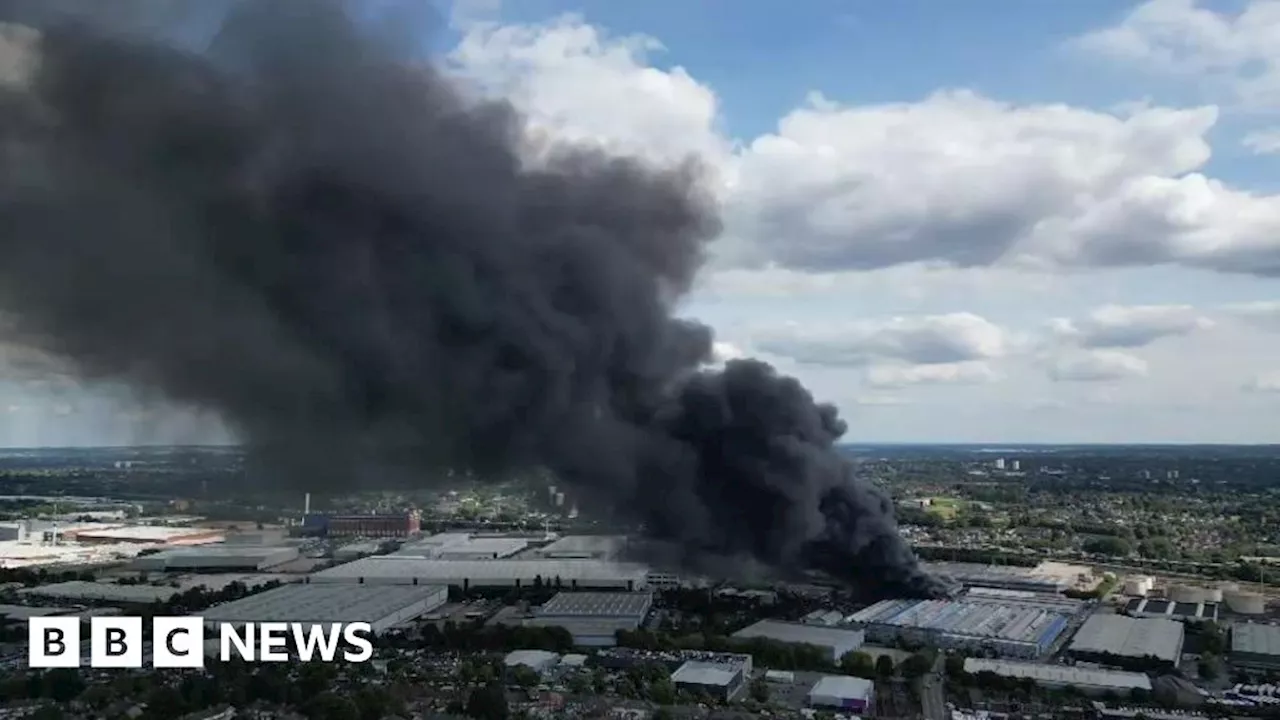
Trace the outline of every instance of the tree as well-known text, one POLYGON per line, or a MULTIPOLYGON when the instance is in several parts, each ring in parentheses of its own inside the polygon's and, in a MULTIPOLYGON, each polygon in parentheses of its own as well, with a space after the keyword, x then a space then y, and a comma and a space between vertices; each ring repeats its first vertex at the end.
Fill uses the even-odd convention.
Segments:
POLYGON ((841 671, 849 675, 868 679, 874 677, 876 673, 874 659, 870 654, 859 651, 853 651, 845 654, 841 659, 840 664, 841 671))
POLYGON ((1209 654, 1203 654, 1197 665, 1199 676, 1207 680, 1215 680, 1220 674, 1218 664, 1215 657, 1209 654))
POLYGON ((519 686, 526 689, 534 687, 540 684, 541 680, 540 676, 530 668, 523 666, 518 666, 512 670, 512 680, 519 686))
POLYGON ((648 695, 651 700, 661 705, 669 705, 674 703, 676 699, 676 689, 668 677, 662 677, 652 682, 649 686, 648 691, 648 695))
POLYGON ((964 680, 967 674, 965 670, 965 658, 957 654, 947 655, 944 665, 946 675, 953 680, 964 680))
POLYGON ((465 708, 467 716, 476 720, 508 720, 510 713, 505 691, 499 683, 490 683, 473 689, 470 694, 465 708))
POLYGON ((883 678, 893 677, 895 670, 895 666, 893 660, 886 653, 878 656, 875 662, 875 674, 883 678))
POLYGON ((753 700, 762 703, 767 703, 770 698, 770 689, 767 683, 761 676, 752 681, 750 688, 750 695, 753 700))
POLYGON ((70 668, 58 668, 47 671, 43 678, 42 695, 60 703, 67 703, 79 696, 85 689, 86 685, 78 670, 70 668))
POLYGON ((1088 539, 1082 544, 1082 548, 1086 553, 1123 557, 1132 554, 1132 547, 1125 539, 1113 536, 1101 536, 1088 539))

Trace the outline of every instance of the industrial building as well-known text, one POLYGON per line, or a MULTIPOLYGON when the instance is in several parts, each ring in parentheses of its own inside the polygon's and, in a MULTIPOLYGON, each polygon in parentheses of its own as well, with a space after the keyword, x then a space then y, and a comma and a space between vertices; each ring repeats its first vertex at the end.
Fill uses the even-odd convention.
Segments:
POLYGON ((572 535, 563 537, 535 551, 536 556, 552 559, 612 559, 621 554, 628 541, 625 536, 602 535, 572 535))
POLYGON ((1255 623, 1238 623, 1231 627, 1231 641, 1230 658, 1232 663, 1246 668, 1264 670, 1273 670, 1280 669, 1280 626, 1255 623))
POLYGON ((616 644, 616 633, 620 630, 632 631, 637 629, 647 616, 652 604, 652 595, 648 593, 635 593, 561 592, 543 605, 532 618, 526 621, 526 625, 562 627, 572 635, 575 645, 582 647, 610 647, 616 644))
POLYGON ((647 568, 643 565, 589 560, 540 560, 506 559, 471 561, 456 561, 392 555, 369 557, 318 572, 308 577, 309 583, 398 584, 446 585, 462 587, 494 587, 531 586, 539 583, 569 589, 619 589, 634 591, 645 588, 647 568))
POLYGON ((679 690, 697 693, 704 693, 723 701, 731 700, 746 684, 749 668, 742 664, 734 662, 715 661, 709 660, 688 660, 670 675, 672 683, 679 690))
POLYGON ((852 712, 862 715, 868 715, 874 712, 874 683, 866 679, 849 676, 826 676, 819 680, 811 689, 808 695, 808 703, 811 707, 852 712))
POLYGON ((178 593, 178 589, 167 586, 139 585, 124 585, 101 582, 79 581, 70 581, 61 583, 31 588, 20 591, 23 595, 72 601, 92 601, 130 605, 147 604, 166 601, 178 593))
POLYGON ((443 605, 447 600, 447 588, 440 586, 391 586, 305 585, 294 584, 273 589, 205 610, 200 615, 209 623, 290 622, 325 626, 353 622, 368 622, 377 633, 415 619, 443 605))
POLYGON ((510 537, 494 537, 478 536, 467 533, 443 533, 406 543, 393 554, 400 556, 459 561, 509 558, 528 548, 530 542, 528 538, 510 537))
POLYGON ((830 627, 768 620, 762 620, 733 634, 734 639, 745 640, 762 639, 785 643, 812 645, 825 650, 832 661, 837 662, 846 654, 860 648, 864 641, 864 632, 858 629, 830 627))
POLYGON ((1080 659, 1104 662, 1110 657, 1129 658, 1151 658, 1168 663, 1176 664, 1181 655, 1186 630, 1181 622, 1163 618, 1134 618, 1121 615, 1099 614, 1090 617, 1077 632, 1068 648, 1070 653, 1080 659))
POLYGON ((522 667, 527 668, 543 676, 559 666, 560 658, 556 653, 540 650, 516 650, 504 657, 504 667, 508 670, 522 667))
POLYGON ((946 649, 993 653, 997 656, 1034 659, 1047 652, 1069 624, 1070 614, 1052 606, 1048 607, 1032 604, 967 600, 885 600, 852 615, 849 621, 866 627, 867 636, 875 642, 891 644, 901 640, 922 643, 946 649))
POLYGON ((403 538, 417 535, 421 530, 419 514, 415 511, 403 513, 332 515, 305 515, 303 522, 303 531, 333 537, 403 538))
POLYGON ((965 672, 972 674, 991 672, 1003 677, 1024 678, 1032 680, 1041 687, 1057 689, 1074 687, 1087 694, 1100 694, 1108 692, 1127 693, 1136 690, 1152 691, 1152 686, 1149 677, 1143 673, 1085 668, 1050 664, 969 658, 964 663, 965 672))
POLYGON ((157 526, 130 526, 126 525, 99 529, 63 529, 60 534, 63 540, 69 540, 81 544, 100 544, 133 543, 152 545, 160 544, 174 546, 202 545, 224 541, 224 535, 221 531, 204 528, 188 528, 157 526))
POLYGON ((6 604, 0 604, 0 625, 6 622, 13 623, 25 623, 29 618, 65 615, 75 613, 73 608, 16 605, 6 604))
POLYGON ((358 542, 343 546, 334 550, 333 554, 333 558, 340 562, 348 562, 378 553, 382 546, 380 542, 374 541, 358 542))
POLYGON ((30 529, 29 521, 21 520, 14 522, 6 522, 0 523, 0 541, 8 541, 23 542, 27 540, 30 529))
POLYGON ((965 587, 986 587, 1046 593, 1059 593, 1071 587, 1080 574, 1087 573, 1089 569, 1052 563, 1044 563, 1033 568, 1010 566, 997 566, 972 563, 932 563, 925 566, 927 573, 949 579, 965 587))
POLYGON ((1218 617, 1218 605, 1214 603, 1194 602, 1176 602, 1166 599, 1136 598, 1129 601, 1125 607, 1125 612, 1136 617, 1159 618, 1165 618, 1184 621, 1216 621, 1218 617))
POLYGON ((297 547, 262 547, 231 545, 215 545, 211 546, 172 549, 137 557, 131 565, 136 569, 156 572, 213 570, 223 572, 235 570, 252 572, 264 570, 290 562, 298 558, 299 554, 297 547))

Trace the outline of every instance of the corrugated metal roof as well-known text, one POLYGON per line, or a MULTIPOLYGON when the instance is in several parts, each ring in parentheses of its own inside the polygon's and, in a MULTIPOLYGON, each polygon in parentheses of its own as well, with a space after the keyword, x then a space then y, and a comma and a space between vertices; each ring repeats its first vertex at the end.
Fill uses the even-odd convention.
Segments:
POLYGON ((1132 618, 1120 615, 1095 615, 1086 620, 1073 639, 1069 649, 1079 652, 1107 653, 1119 656, 1134 657, 1153 656, 1166 661, 1177 661, 1185 632, 1182 623, 1173 620, 1132 618))
POLYGON ((810 696, 832 697, 844 699, 869 700, 874 692, 874 684, 868 679, 849 676, 825 676, 818 681, 810 691, 810 696))
POLYGON ((313 577, 321 579, 358 578, 419 578, 444 580, 462 578, 485 579, 521 579, 539 576, 550 583, 557 576, 564 582, 593 579, 643 582, 648 571, 645 566, 628 563, 616 563, 596 560, 520 559, 470 560, 441 560, 407 556, 377 556, 365 558, 318 572, 313 577))
POLYGON ((1232 629, 1232 651, 1237 652, 1280 656, 1280 627, 1255 623, 1242 623, 1235 625, 1232 629))
POLYGON ((970 658, 965 660, 965 671, 974 674, 987 671, 1008 677, 1028 678, 1041 682, 1081 687, 1106 688, 1122 690, 1140 689, 1151 691, 1150 679, 1143 673, 1081 668, 1069 666, 970 658))
POLYGON ((834 647, 859 646, 864 636, 861 630, 789 623, 769 620, 763 620, 734 633, 733 637, 745 639, 756 638, 765 638, 782 642, 814 645, 822 647, 834 647))
POLYGON ((310 623, 363 622, 376 623, 434 595, 447 593, 447 588, 435 586, 306 585, 288 585, 250 596, 203 611, 200 615, 208 622, 268 622, 272 621, 310 623))
POLYGON ((545 617, 591 617, 610 618, 621 617, 643 619, 652 604, 652 595, 648 593, 561 592, 542 606, 538 614, 545 617))
POLYGON ((713 663, 698 661, 687 661, 671 675, 671 680, 676 683, 717 686, 722 687, 732 683, 739 667, 731 664, 713 663))

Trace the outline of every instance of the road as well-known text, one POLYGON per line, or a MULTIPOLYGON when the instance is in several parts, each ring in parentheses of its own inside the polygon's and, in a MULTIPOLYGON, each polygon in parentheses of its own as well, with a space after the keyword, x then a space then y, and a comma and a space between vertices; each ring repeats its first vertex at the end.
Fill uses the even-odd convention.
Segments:
POLYGON ((941 652, 936 659, 933 667, 930 672, 920 678, 920 696, 923 714, 926 720, 946 720, 948 716, 945 694, 945 683, 943 674, 945 659, 941 652))

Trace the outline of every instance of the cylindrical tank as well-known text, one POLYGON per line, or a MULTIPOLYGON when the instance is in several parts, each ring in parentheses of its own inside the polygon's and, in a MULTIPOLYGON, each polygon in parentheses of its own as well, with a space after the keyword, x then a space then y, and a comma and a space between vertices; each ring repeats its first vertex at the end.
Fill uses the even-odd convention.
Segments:
POLYGON ((1224 600, 1230 610, 1237 613, 1252 615, 1266 613, 1266 601, 1264 596, 1258 593, 1244 590, 1235 590, 1224 594, 1224 600))
POLYGON ((1130 578, 1125 581, 1123 588, 1123 594, 1130 596, 1145 597, 1150 590, 1147 584, 1143 582, 1141 578, 1130 578))
POLYGON ((1168 599, 1177 603, 1197 603, 1206 602, 1206 591, 1202 588, 1190 585, 1171 585, 1168 589, 1168 599))
POLYGON ((1204 591, 1205 602, 1216 603, 1222 603, 1224 594, 1223 589, 1216 587, 1212 588, 1206 588, 1204 591))

